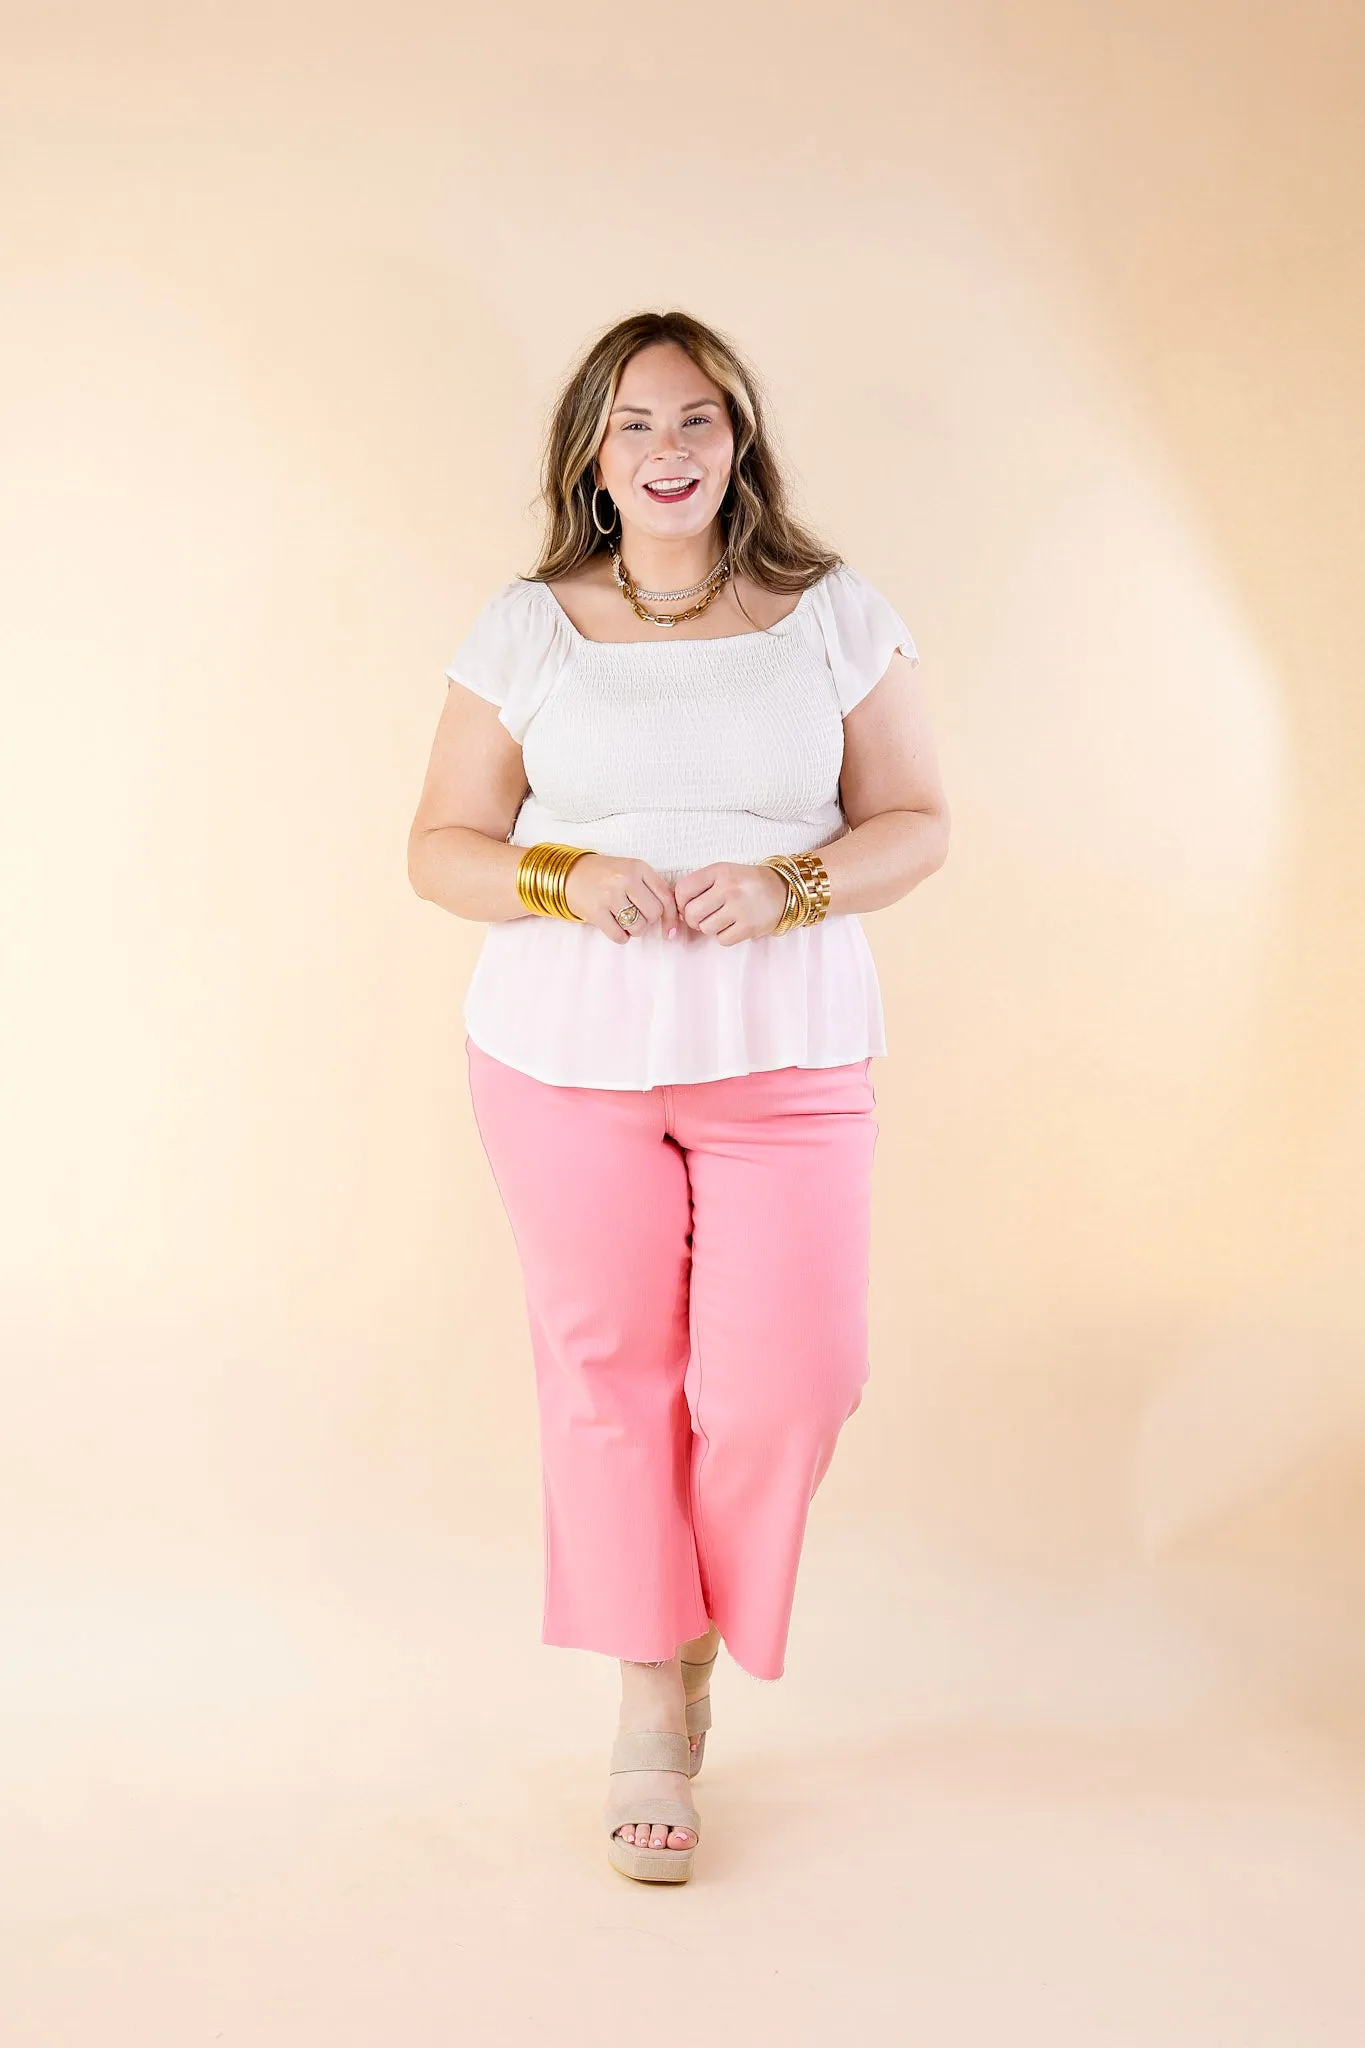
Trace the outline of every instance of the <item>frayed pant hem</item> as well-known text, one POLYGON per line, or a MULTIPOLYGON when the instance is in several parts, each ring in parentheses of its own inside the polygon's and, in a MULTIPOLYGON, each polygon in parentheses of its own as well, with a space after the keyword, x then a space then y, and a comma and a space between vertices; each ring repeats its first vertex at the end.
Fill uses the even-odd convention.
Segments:
POLYGON ((705 1633, 705 1624, 681 1635, 671 1648, 656 1649, 644 1654, 639 1647, 624 1648, 542 1632, 541 1643, 547 1647, 577 1650, 619 1661, 646 1664, 666 1663, 678 1654, 681 1645, 705 1633))
MULTIPOLYGON (((647 1664, 665 1663, 678 1654, 682 1644, 706 1634, 705 1624, 679 1636, 674 1648, 651 1655, 641 1655, 635 1647, 629 1650, 542 1632, 541 1643, 547 1647, 581 1651, 619 1661, 647 1664)), ((730 1661, 746 1676, 759 1683, 768 1684, 775 1683, 785 1675, 785 1664, 774 1670, 763 1670, 745 1662, 721 1634, 720 1640, 730 1661)))

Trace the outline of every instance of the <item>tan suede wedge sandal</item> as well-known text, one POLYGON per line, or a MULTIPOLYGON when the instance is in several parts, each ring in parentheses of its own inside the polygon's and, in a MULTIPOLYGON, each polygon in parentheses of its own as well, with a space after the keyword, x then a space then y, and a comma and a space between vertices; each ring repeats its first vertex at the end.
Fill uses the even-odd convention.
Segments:
POLYGON ((699 1838, 701 1821, 690 1797, 649 1796, 631 1788, 632 1773, 670 1771, 688 1776, 689 1743, 686 1734, 667 1731, 618 1731, 612 1747, 610 1769, 612 1784, 606 1810, 609 1860, 615 1868, 631 1878, 647 1881, 682 1882, 691 1876, 695 1844, 687 1849, 642 1847, 624 1842, 615 1831, 625 1824, 648 1822, 689 1829, 699 1838))
POLYGON ((707 1659, 697 1662, 680 1659, 681 1670, 685 1691, 688 1696, 685 1709, 687 1735, 699 1737, 695 1752, 689 1751, 688 1776, 695 1778, 701 1768, 705 1753, 706 1733, 713 1725, 709 1688, 710 1675, 719 1653, 718 1649, 707 1659), (705 1681, 702 1691, 692 1696, 699 1680, 705 1681))

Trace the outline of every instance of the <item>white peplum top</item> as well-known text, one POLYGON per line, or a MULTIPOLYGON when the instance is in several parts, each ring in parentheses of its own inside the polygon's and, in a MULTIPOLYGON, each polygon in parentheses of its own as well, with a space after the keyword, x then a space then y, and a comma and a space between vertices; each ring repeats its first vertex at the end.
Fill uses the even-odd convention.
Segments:
MULTIPOLYGON (((515 846, 551 841, 642 858, 670 882, 713 861, 756 863, 768 855, 819 849, 848 830, 839 795, 844 716, 882 678, 896 650, 919 662, 904 619, 863 575, 842 563, 803 591, 794 609, 773 627, 721 637, 607 643, 583 637, 545 583, 515 578, 487 602, 456 650, 446 677, 498 706, 500 721, 522 748, 528 789, 508 839, 515 846)), ((594 925, 529 913, 490 923, 467 989, 463 1015, 469 1038, 494 1057, 548 1084, 638 1090, 779 1068, 839 1066, 886 1052, 881 994, 871 951, 857 914, 830 912, 817 924, 727 945, 685 926, 672 941, 655 922, 618 945, 594 925)))

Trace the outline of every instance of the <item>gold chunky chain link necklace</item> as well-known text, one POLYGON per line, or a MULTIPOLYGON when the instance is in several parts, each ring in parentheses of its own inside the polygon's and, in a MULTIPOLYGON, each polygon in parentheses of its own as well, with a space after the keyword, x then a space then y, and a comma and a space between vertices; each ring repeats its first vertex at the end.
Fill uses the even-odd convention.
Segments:
POLYGON ((616 579, 624 597, 642 621, 663 627, 669 627, 703 613, 722 591, 731 574, 728 551, 701 582, 686 589, 674 592, 642 591, 634 582, 625 568, 619 548, 614 545, 611 550, 616 579), (698 602, 681 611, 666 615, 655 613, 648 608, 648 602, 676 602, 701 592, 698 602))

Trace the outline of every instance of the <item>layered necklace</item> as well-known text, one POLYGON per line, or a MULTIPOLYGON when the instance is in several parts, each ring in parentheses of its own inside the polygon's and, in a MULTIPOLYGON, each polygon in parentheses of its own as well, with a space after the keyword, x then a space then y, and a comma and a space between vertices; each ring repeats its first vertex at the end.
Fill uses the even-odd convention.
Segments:
POLYGON ((682 621, 700 615, 719 596, 731 574, 728 550, 700 582, 681 590, 671 591, 645 590, 636 585, 625 568, 619 548, 613 545, 611 552, 618 587, 641 620, 662 627, 671 627, 682 621), (654 613, 648 606, 657 603, 680 604, 691 597, 699 599, 686 609, 666 615, 654 613))

